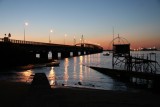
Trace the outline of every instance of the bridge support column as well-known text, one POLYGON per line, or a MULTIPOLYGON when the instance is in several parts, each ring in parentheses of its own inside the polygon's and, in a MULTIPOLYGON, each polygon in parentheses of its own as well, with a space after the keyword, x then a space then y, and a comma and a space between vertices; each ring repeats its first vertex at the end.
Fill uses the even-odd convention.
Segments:
POLYGON ((84 55, 84 51, 81 51, 81 55, 84 55))
POLYGON ((40 55, 40 62, 47 62, 48 60, 48 52, 41 52, 40 55))
POLYGON ((86 51, 86 55, 87 55, 91 52, 88 51, 86 51))
POLYGON ((52 59, 58 59, 58 52, 53 52, 52 50, 52 59))
POLYGON ((73 56, 78 56, 78 51, 74 51, 73 54, 73 56))
POLYGON ((93 50, 88 53, 90 54, 94 54, 95 52, 93 50))
POLYGON ((61 58, 65 58, 70 57, 70 52, 65 51, 67 52, 61 52, 61 58))
POLYGON ((28 63, 37 63, 36 53, 34 52, 30 52, 28 58, 27 57, 28 63))

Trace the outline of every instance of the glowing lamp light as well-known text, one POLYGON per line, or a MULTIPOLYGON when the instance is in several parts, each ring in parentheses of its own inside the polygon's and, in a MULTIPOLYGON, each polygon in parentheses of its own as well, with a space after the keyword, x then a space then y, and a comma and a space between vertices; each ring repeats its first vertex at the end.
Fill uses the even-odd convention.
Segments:
POLYGON ((28 26, 28 22, 25 22, 25 26, 28 26))
POLYGON ((24 42, 25 40, 26 33, 25 35, 26 32, 25 29, 25 26, 28 26, 28 22, 23 23, 25 24, 24 29, 24 42))

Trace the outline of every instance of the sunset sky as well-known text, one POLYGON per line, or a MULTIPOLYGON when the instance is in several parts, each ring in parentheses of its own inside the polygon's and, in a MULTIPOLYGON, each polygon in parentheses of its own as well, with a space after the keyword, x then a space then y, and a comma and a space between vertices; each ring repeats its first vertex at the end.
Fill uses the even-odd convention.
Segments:
POLYGON ((15 39, 24 40, 24 30, 25 28, 26 40, 29 41, 49 42, 49 35, 50 35, 52 43, 63 44, 64 42, 69 45, 73 44, 74 39, 74 35, 77 43, 80 42, 81 35, 83 35, 86 42, 101 44, 106 50, 109 46, 109 45, 112 40, 113 30, 114 29, 115 36, 119 35, 127 39, 131 44, 131 48, 148 47, 160 47, 160 0, 0 0, 0 38, 4 37, 4 33, 5 34, 11 33, 12 35, 11 39, 15 39), (28 26, 25 26, 25 22, 28 22, 28 26), (53 32, 49 32, 52 28, 53 32))

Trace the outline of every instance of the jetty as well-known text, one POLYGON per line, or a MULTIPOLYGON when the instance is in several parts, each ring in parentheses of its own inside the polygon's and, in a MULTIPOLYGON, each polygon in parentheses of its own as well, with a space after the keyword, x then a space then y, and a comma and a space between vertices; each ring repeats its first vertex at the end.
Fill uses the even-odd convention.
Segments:
POLYGON ((89 67, 104 74, 114 77, 122 78, 125 77, 131 78, 132 77, 144 79, 151 80, 155 79, 159 79, 160 78, 160 74, 149 73, 143 72, 136 72, 123 70, 115 69, 104 68, 92 66, 87 66, 89 67))
POLYGON ((139 88, 151 89, 156 92, 160 89, 160 74, 148 73, 150 72, 146 73, 148 72, 136 72, 123 70, 115 69, 104 68, 92 66, 88 66, 88 67, 97 71, 104 74, 109 76, 114 79, 115 79, 124 83, 128 86, 130 87, 139 88))
POLYGON ((139 83, 144 85, 145 83, 149 88, 150 82, 152 86, 152 87, 160 89, 160 74, 157 73, 158 69, 157 70, 158 65, 160 67, 156 59, 156 53, 141 54, 138 55, 138 54, 135 55, 130 53, 130 44, 127 39, 120 37, 119 34, 117 38, 113 38, 112 45, 112 68, 103 68, 92 66, 87 66, 89 67, 104 74, 111 76, 113 78, 121 80, 126 83, 130 83, 130 84, 134 82, 134 84, 139 84, 139 83))

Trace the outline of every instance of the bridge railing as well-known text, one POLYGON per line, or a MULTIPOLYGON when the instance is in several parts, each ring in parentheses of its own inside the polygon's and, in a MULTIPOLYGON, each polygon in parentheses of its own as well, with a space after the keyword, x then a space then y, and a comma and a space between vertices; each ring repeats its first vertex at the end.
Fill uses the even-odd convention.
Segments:
POLYGON ((77 43, 76 46, 80 46, 83 45, 84 47, 96 49, 101 50, 102 50, 104 49, 100 46, 96 44, 84 43, 85 44, 79 43, 77 43))
MULTIPOLYGON (((37 45, 50 46, 54 46, 69 47, 74 47, 81 48, 81 45, 70 45, 56 44, 51 43, 39 42, 29 41, 19 40, 11 39, 8 37, 3 37, 5 38, 0 38, 0 42, 12 43, 19 44, 24 44, 37 45)), ((89 48, 90 49, 103 50, 103 48, 99 46, 91 44, 87 44, 86 42, 85 47, 82 47, 88 49, 89 48)))
MULTIPOLYGON (((62 44, 58 44, 48 43, 42 42, 28 41, 20 40, 10 39, 7 37, 3 37, 5 38, 0 38, 0 42, 14 43, 19 44, 25 44, 38 45, 45 45, 50 46, 48 45, 53 46, 53 45, 56 46, 64 46, 62 44)), ((64 45, 65 47, 68 46, 72 46, 70 45, 64 45)))

